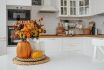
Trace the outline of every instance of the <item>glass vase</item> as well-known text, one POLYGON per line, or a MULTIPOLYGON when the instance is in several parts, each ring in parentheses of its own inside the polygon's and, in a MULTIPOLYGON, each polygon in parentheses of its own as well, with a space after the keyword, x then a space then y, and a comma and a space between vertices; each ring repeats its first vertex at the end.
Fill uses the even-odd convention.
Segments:
POLYGON ((32 49, 32 51, 42 51, 44 53, 45 52, 44 47, 44 42, 39 39, 31 39, 31 38, 27 40, 30 42, 32 49))

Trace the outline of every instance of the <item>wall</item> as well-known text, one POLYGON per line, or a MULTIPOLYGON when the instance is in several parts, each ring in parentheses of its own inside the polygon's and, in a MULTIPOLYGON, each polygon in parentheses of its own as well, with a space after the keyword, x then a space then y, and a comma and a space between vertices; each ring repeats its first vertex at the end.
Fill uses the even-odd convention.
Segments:
POLYGON ((96 23, 96 27, 100 30, 98 31, 102 34, 104 34, 104 15, 95 15, 97 16, 93 16, 93 19, 96 23))
POLYGON ((57 13, 39 13, 37 9, 40 9, 37 7, 32 7, 31 14, 31 19, 35 20, 36 19, 42 17, 40 16, 44 17, 44 21, 43 22, 45 26, 47 33, 45 34, 55 34, 56 32, 56 27, 58 22, 57 19, 57 13), (37 11, 36 12, 36 10, 37 10, 37 11))
MULTIPOLYGON (((41 6, 31 6, 31 7, 30 6, 22 6, 23 9, 28 9, 31 10, 31 18, 32 20, 38 20, 42 16, 44 17, 44 22, 43 22, 46 28, 47 32, 46 34, 55 34, 56 32, 57 23, 58 23, 58 18, 57 18, 58 16, 57 15, 58 15, 58 13, 39 13, 39 10, 40 10, 41 6)), ((57 8, 57 3, 56 3, 56 0, 52 0, 51 4, 52 3, 52 6, 54 6, 55 8, 57 8)), ((7 9, 16 9, 17 6, 11 6, 9 5, 9 6, 7 6, 7 9)), ((7 21, 7 23, 8 25, 13 25, 15 23, 15 21, 7 21)), ((51 0, 50 0, 51 1, 51 0)))
POLYGON ((6 25, 7 27, 6 22, 6 4, 5 0, 1 0, 0 3, 0 17, 1 15, 0 20, 0 55, 4 54, 5 52, 6 54, 6 38, 7 40, 6 35, 6 25))
MULTIPOLYGON (((55 34, 56 33, 56 29, 58 22, 58 12, 56 13, 39 13, 39 9, 42 7, 38 6, 32 6, 31 15, 31 19, 35 20, 36 19, 41 17, 42 15, 44 18, 44 24, 46 28, 47 32, 46 34, 55 34)), ((49 0, 51 1, 51 5, 57 9, 58 11, 57 2, 56 0, 49 0)))
POLYGON ((104 0, 90 0, 91 6, 91 15, 95 15, 101 13, 103 13, 104 11, 104 0))

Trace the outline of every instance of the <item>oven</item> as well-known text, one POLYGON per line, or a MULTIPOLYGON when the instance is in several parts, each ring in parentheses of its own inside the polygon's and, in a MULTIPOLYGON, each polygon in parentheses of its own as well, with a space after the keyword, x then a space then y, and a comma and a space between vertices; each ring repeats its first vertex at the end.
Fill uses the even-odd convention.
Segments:
POLYGON ((10 45, 14 46, 12 45, 17 45, 17 41, 16 43, 11 37, 12 32, 14 31, 14 27, 12 26, 8 26, 8 46, 12 46, 10 45))

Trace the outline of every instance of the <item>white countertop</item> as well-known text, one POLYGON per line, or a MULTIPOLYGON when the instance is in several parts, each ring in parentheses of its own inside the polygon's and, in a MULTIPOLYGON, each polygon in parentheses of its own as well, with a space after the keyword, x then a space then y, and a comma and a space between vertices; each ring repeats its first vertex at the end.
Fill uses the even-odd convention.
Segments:
POLYGON ((0 56, 0 70, 104 70, 104 62, 100 63, 96 62, 93 62, 91 57, 84 55, 76 53, 68 52, 64 52, 60 54, 61 53, 52 52, 54 53, 49 53, 49 55, 48 55, 51 59, 51 61, 47 63, 38 65, 31 65, 27 66, 23 65, 17 65, 13 64, 12 60, 13 58, 14 56, 15 58, 15 48, 12 48, 12 50, 8 50, 8 54, 6 55, 0 56))

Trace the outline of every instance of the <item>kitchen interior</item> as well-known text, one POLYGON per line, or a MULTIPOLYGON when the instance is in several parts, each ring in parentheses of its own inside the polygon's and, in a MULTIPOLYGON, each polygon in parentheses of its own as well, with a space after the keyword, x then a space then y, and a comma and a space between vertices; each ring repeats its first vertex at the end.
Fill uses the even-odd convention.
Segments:
MULTIPOLYGON (((20 6, 17 1, 17 5, 11 3, 12 5, 8 4, 11 2, 7 1, 8 2, 6 6, 6 27, 7 25, 6 32, 6 46, 10 49, 13 49, 12 51, 14 51, 14 49, 13 48, 15 48, 17 44, 17 42, 11 38, 11 33, 12 33, 14 29, 14 25, 17 21, 18 19, 27 21, 30 20, 37 20, 41 17, 45 18, 44 19, 42 23, 43 23, 46 30, 46 33, 41 34, 40 39, 41 40, 48 43, 47 45, 45 42, 45 46, 49 46, 47 50, 47 48, 45 49, 47 56, 48 54, 54 60, 50 59, 55 63, 55 57, 61 61, 60 57, 61 59, 61 57, 65 57, 66 60, 70 60, 69 62, 65 63, 64 60, 62 60, 63 65, 64 63, 66 64, 66 68, 64 69, 80 70, 84 69, 85 70, 102 70, 104 69, 103 65, 104 65, 103 61, 101 65, 101 63, 96 63, 95 64, 92 62, 91 64, 91 61, 93 54, 94 49, 93 48, 91 43, 93 38, 99 38, 103 39, 104 37, 104 15, 103 8, 99 7, 97 7, 102 9, 98 11, 97 10, 97 9, 93 9, 98 6, 93 5, 98 2, 91 3, 95 0, 32 0, 31 5, 22 5, 22 2, 20 6), (55 47, 54 49, 51 45, 51 48, 49 48, 51 44, 52 45, 55 47), (80 55, 76 55, 76 53, 80 53, 82 54, 80 55), (56 55, 50 53, 52 53, 59 53, 56 55), (79 65, 77 64, 73 64, 73 63, 77 63, 76 62, 80 64, 79 65), (69 63, 70 67, 72 65, 69 69, 68 65, 69 63), (64 46, 69 46, 65 48, 64 46), (76 67, 76 68, 73 67, 73 65, 76 67), (66 54, 62 54, 62 52, 64 53, 66 54), (72 48, 73 45, 74 48, 72 48), (56 48, 57 46, 59 48, 56 48), (83 52, 84 55, 82 55, 83 52), (80 63, 80 61, 81 62, 81 66, 80 63), (96 64, 97 64, 99 65, 97 66, 96 64), (92 65, 92 67, 89 66, 92 65), (75 62, 71 62, 72 61, 73 61, 75 62), (78 68, 77 65, 79 66, 78 68), (60 49, 59 47, 60 45, 60 49), (71 47, 69 47, 70 45, 71 47), (77 46, 79 47, 76 47, 77 46), (55 51, 52 51, 53 50, 55 51), (80 52, 79 51, 80 49, 80 52), (86 55, 88 56, 85 56, 86 55), (87 63, 88 62, 90 63, 87 63), (84 65, 86 66, 83 66, 84 65), (89 67, 86 67, 87 66, 89 67)), ((52 66, 54 70, 55 69, 59 67, 57 67, 58 62, 57 61, 56 66, 54 65, 52 66)), ((45 69, 44 70, 48 69, 46 66, 48 66, 48 62, 45 67, 41 67, 45 69)), ((6 51, 9 52, 13 54, 10 50, 6 51)), ((52 62, 50 60, 50 68, 52 62)), ((103 57, 100 53, 100 56, 98 57, 103 57)), ((29 68, 34 68, 35 67, 31 67, 29 68)), ((11 65, 11 69, 13 65, 11 65)), ((61 70, 64 68, 64 67, 61 69, 59 68, 61 70)), ((61 63, 60 66, 62 65, 63 66, 61 63)), ((37 67, 36 67, 37 69, 39 68, 37 67)), ((21 69, 22 70, 24 70, 25 69, 21 69)), ((41 70, 40 68, 39 70, 41 70)), ((63 59, 65 58, 62 58, 63 59)))
MULTIPOLYGON (((83 1, 83 0, 79 2, 79 7, 77 8, 75 3, 77 2, 75 1, 69 1, 71 2, 70 5, 70 11, 68 11, 67 6, 67 0, 64 1, 64 0, 61 1, 60 5, 56 5, 60 3, 58 1, 54 1, 54 0, 52 2, 43 0, 41 0, 43 1, 36 4, 38 5, 27 6, 12 5, 8 5, 6 6, 7 10, 7 18, 8 34, 8 45, 15 45, 15 43, 13 43, 11 44, 10 39, 10 34, 12 33, 10 33, 13 27, 13 24, 17 22, 16 21, 18 17, 18 15, 20 15, 20 19, 23 20, 35 20, 39 18, 40 17, 44 17, 44 22, 43 22, 45 26, 47 32, 44 34, 43 35, 65 36, 69 36, 82 35, 103 35, 104 33, 104 28, 103 13, 100 14, 90 15, 90 9, 89 0, 87 0, 83 1), (79 9, 79 10, 76 9, 80 8, 79 9), (52 26, 54 27, 51 27, 52 26)), ((42 1, 40 0, 38 0, 40 1, 42 1)))

